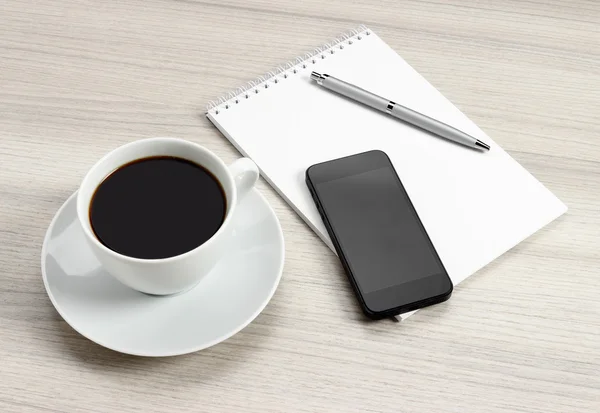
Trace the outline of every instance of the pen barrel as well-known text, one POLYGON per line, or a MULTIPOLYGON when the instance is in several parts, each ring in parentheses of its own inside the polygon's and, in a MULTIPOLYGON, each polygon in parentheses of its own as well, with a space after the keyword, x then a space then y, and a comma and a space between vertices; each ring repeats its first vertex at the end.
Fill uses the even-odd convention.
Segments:
POLYGON ((373 108, 385 112, 389 102, 388 100, 356 86, 333 77, 327 77, 322 80, 321 86, 355 101, 356 101, 373 108))
POLYGON ((314 78, 321 86, 348 98, 380 111, 385 112, 394 117, 436 135, 463 145, 471 147, 489 150, 489 146, 473 137, 449 125, 439 121, 421 113, 408 108, 370 92, 352 84, 348 83, 334 77, 324 74, 313 73, 314 78))
POLYGON ((436 120, 426 115, 402 106, 395 104, 389 114, 397 118, 434 134, 463 145, 474 147, 476 142, 475 138, 449 125, 436 120))

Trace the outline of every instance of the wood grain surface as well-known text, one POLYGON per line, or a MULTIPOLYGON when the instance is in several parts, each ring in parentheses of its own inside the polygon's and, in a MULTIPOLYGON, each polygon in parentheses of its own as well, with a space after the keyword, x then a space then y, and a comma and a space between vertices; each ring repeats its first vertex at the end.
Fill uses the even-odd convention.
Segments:
POLYGON ((223 0, 164 0, 48 1, 2 0, 0 4, 0 412, 109 412, 598 412, 600 407, 600 6, 597 1, 463 1, 223 0), (283 279, 271 303, 249 327, 225 342, 202 352, 174 358, 150 359, 122 355, 103 348, 78 335, 57 314, 44 291, 39 264, 43 237, 54 213, 77 187, 87 169, 102 155, 123 143, 150 136, 178 136, 204 145, 229 162, 240 156, 202 114, 208 101, 364 22, 569 206, 568 213, 459 285, 450 301, 424 310, 402 323, 365 321, 336 258, 264 181, 258 187, 275 208, 286 237, 286 263, 283 279))

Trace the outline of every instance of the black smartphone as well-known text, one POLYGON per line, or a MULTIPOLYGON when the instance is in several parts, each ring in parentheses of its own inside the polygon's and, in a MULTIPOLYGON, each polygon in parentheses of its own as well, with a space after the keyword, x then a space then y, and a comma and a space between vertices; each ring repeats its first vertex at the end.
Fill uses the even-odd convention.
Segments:
POLYGON ((341 261, 364 312, 369 318, 378 319, 403 313, 447 300, 452 293, 453 285, 388 156, 382 151, 374 150, 310 166, 306 173, 306 182, 341 261))

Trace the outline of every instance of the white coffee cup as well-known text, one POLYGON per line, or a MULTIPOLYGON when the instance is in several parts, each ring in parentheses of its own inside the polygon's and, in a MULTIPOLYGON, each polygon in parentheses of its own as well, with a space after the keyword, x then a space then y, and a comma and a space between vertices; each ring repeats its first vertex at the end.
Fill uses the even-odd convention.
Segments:
MULTIPOLYGON (((124 284, 141 292, 156 295, 167 295, 185 291, 193 287, 207 275, 220 258, 226 255, 231 244, 232 217, 239 202, 254 186, 259 176, 257 166, 248 158, 240 158, 228 167, 214 154, 205 148, 192 142, 174 138, 150 138, 129 143, 110 152, 96 163, 85 176, 77 194, 77 217, 85 240, 100 265, 115 278, 124 284), (110 173, 129 162, 153 156, 170 156, 182 158, 193 162, 207 169, 217 178, 225 192, 227 207, 225 218, 220 228, 210 239, 194 249, 181 255, 160 259, 143 259, 126 256, 116 252, 103 245, 95 235, 91 225, 89 215, 90 203, 97 188, 110 173)), ((53 254, 60 266, 63 253, 53 254)))

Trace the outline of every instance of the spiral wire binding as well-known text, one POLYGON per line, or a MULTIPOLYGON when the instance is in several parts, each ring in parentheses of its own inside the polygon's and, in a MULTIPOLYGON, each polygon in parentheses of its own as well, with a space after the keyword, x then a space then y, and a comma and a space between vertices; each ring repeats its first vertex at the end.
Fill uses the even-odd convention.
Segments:
POLYGON ((331 42, 326 43, 310 52, 298 57, 292 61, 283 64, 261 76, 230 92, 220 97, 216 101, 210 100, 206 108, 206 113, 211 112, 216 115, 223 110, 227 110, 256 94, 277 84, 305 69, 310 65, 327 58, 327 56, 335 54, 337 50, 342 50, 347 46, 353 44, 355 40, 362 40, 363 35, 369 36, 371 32, 364 24, 360 26, 344 33, 331 42))

